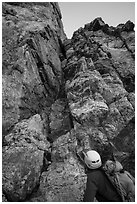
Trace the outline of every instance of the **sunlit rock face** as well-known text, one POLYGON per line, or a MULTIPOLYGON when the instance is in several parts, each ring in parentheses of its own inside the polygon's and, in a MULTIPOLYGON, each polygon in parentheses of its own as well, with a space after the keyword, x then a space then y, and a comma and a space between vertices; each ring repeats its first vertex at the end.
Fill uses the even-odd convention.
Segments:
POLYGON ((79 159, 76 153, 82 150, 96 149, 101 155, 103 162, 108 158, 111 158, 113 152, 122 163, 124 167, 134 175, 135 171, 134 165, 135 139, 134 133, 135 111, 135 40, 134 24, 130 21, 124 24, 120 24, 116 27, 109 26, 101 18, 97 18, 88 24, 74 32, 72 39, 67 39, 63 29, 61 12, 57 3, 47 2, 29 2, 25 3, 19 2, 12 2, 10 3, 3 3, 3 55, 2 84, 3 119, 2 123, 3 127, 3 161, 2 165, 3 171, 3 195, 2 193, 3 202, 76 202, 82 201, 86 182, 86 177, 84 165, 79 159))
POLYGON ((47 111, 47 110, 58 96, 62 82, 62 74, 60 58, 62 54, 60 44, 65 37, 65 33, 64 35, 61 19, 61 14, 57 3, 18 3, 3 3, 3 132, 6 134, 11 127, 21 119, 28 118, 37 113, 42 114, 43 110, 47 111))

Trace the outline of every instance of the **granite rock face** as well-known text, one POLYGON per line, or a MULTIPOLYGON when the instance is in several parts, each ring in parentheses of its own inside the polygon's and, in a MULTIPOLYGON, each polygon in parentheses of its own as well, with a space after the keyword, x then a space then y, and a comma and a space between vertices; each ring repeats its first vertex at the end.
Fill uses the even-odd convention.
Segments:
MULTIPOLYGON (((3 70, 3 76, 2 80, 3 86, 3 140, 3 190, 4 194, 9 201, 24 201, 39 184, 41 173, 46 168, 46 162, 48 162, 45 155, 50 154, 50 144, 47 140, 50 133, 52 133, 52 124, 54 120, 50 122, 50 110, 52 109, 52 105, 58 98, 61 91, 63 80, 63 73, 61 67, 61 58, 64 58, 62 42, 66 37, 63 30, 63 26, 61 20, 61 13, 57 3, 34 3, 10 2, 2 4, 3 20, 3 70)), ((69 116, 67 117, 67 109, 61 119, 61 125, 63 122, 63 116, 69 121, 69 116)))
MULTIPOLYGON (((115 28, 110 27, 100 18, 97 19, 74 32, 72 39, 65 42, 65 47, 67 59, 62 63, 66 78, 66 90, 70 108, 74 122, 81 126, 77 128, 84 127, 89 130, 92 129, 92 136, 96 132, 95 140, 96 140, 100 132, 107 137, 108 141, 113 141, 134 117, 134 99, 132 100, 132 95, 134 97, 134 79, 135 75, 134 62, 134 25, 129 21, 124 25, 119 25, 115 28)), ((94 143, 89 138, 89 148, 95 148, 94 143)), ((93 141, 93 136, 91 137, 93 141)), ((132 145, 130 147, 132 150, 132 145)))
POLYGON ((86 176, 84 171, 84 167, 78 161, 76 156, 75 149, 77 145, 77 141, 73 131, 70 132, 60 137, 53 143, 52 150, 52 163, 49 168, 47 173, 43 172, 40 183, 40 187, 38 193, 44 196, 41 197, 45 197, 47 202, 75 202, 82 201, 82 197, 83 195, 86 182, 86 176))
POLYGON ((82 202, 86 181, 86 176, 84 167, 77 156, 77 152, 84 150, 94 149, 101 153, 103 163, 106 159, 111 158, 112 151, 122 163, 124 167, 134 175, 135 171, 135 133, 135 41, 134 25, 130 20, 124 24, 120 24, 116 27, 109 26, 101 18, 97 18, 88 24, 74 32, 72 39, 67 39, 63 29, 61 12, 57 3, 47 2, 11 2, 7 3, 3 3, 3 39, 3 101, 3 155, 3 202, 9 201, 16 202, 22 201, 29 202, 82 202))
POLYGON ((50 129, 49 140, 54 141, 54 140, 68 132, 72 127, 70 116, 70 112, 68 106, 68 101, 67 103, 66 99, 59 99, 55 101, 56 102, 52 104, 51 109, 49 116, 49 125, 50 129))
POLYGON ((58 96, 62 82, 62 74, 60 58, 62 53, 60 44, 65 37, 61 20, 61 13, 56 3, 22 3, 16 2, 18 3, 3 3, 3 134, 5 134, 20 120, 30 117, 35 114, 40 114, 51 105, 58 96))
POLYGON ((43 166, 44 152, 49 150, 50 145, 43 133, 43 127, 42 120, 38 114, 27 120, 22 120, 22 122, 16 124, 14 128, 10 134, 6 135, 5 139, 7 144, 3 148, 3 155, 2 153, 3 159, 3 191, 8 199, 8 200, 17 202, 25 200, 27 196, 31 194, 34 189, 39 185, 39 181, 43 166))

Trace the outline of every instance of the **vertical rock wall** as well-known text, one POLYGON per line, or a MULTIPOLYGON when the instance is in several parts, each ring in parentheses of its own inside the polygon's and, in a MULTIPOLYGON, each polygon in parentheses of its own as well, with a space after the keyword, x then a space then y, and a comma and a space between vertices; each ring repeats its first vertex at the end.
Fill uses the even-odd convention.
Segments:
POLYGON ((3 156, 3 201, 55 202, 75 202, 82 201, 86 180, 84 168, 77 157, 76 151, 87 150, 92 148, 97 150, 101 153, 103 161, 110 157, 113 149, 116 155, 127 169, 134 175, 134 115, 135 109, 134 82, 135 73, 134 64, 134 53, 135 49, 134 38, 134 24, 129 21, 125 24, 120 24, 116 28, 110 27, 104 23, 102 19, 98 18, 76 31, 73 35, 72 39, 67 39, 63 29, 60 10, 57 3, 12 2, 3 4, 3 77, 3 156), (113 143, 113 148, 109 145, 113 143))
POLYGON ((46 107, 50 107, 51 105, 58 96, 62 82, 62 75, 60 59, 61 48, 60 47, 60 43, 65 37, 62 27, 60 10, 56 8, 56 3, 42 3, 44 4, 36 3, 20 3, 10 3, 9 4, 3 3, 3 74, 3 130, 5 134, 16 123, 20 120, 28 118, 37 113, 41 113, 46 107))
POLYGON ((23 201, 28 197, 39 184, 42 171, 47 168, 48 162, 45 156, 47 152, 51 153, 50 144, 48 138, 50 134, 55 135, 57 131, 59 136, 64 132, 68 129, 70 129, 69 122, 69 114, 66 108, 65 98, 58 102, 59 95, 64 91, 62 87, 63 81, 63 75, 61 67, 61 58, 63 58, 62 41, 66 38, 63 29, 60 10, 57 3, 32 3, 12 2, 10 3, 3 3, 2 12, 3 10, 3 94, 3 177, 3 191, 6 197, 10 201, 23 201), (66 122, 63 127, 66 128, 61 133, 59 129, 66 120, 66 122), (62 114, 59 118, 60 110, 62 114), (56 113, 58 114, 56 119, 56 113), (54 121, 58 118, 58 121, 54 121))

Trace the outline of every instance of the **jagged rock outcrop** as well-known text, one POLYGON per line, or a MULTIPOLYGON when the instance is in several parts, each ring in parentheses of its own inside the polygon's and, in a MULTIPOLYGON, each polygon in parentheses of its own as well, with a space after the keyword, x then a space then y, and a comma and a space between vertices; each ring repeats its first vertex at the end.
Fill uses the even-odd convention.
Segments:
MULTIPOLYGON (((83 142, 85 137, 80 137, 79 140, 81 146, 85 149, 93 148, 96 149, 102 153, 102 145, 107 145, 109 141, 115 141, 116 138, 120 138, 121 133, 128 124, 133 121, 135 108, 134 106, 135 100, 134 90, 135 85, 134 79, 135 75, 134 58, 134 24, 129 21, 124 25, 118 25, 116 28, 107 26, 101 18, 97 18, 97 19, 74 32, 73 36, 71 40, 66 40, 64 44, 66 52, 67 60, 65 59, 62 64, 66 79, 66 90, 70 108, 74 123, 78 123, 78 130, 85 128, 84 132, 87 133, 88 137, 86 145, 83 142)), ((133 145, 134 141, 134 136, 132 136, 131 143, 128 143, 130 149, 128 153, 133 154, 134 149, 133 145)), ((127 150, 119 148, 120 152, 127 150)))
POLYGON ((116 27, 109 26, 100 18, 96 18, 95 20, 74 32, 72 39, 68 39, 64 33, 61 18, 61 13, 57 3, 47 2, 11 2, 7 3, 3 3, 3 101, 3 183, 3 201, 50 202, 78 202, 82 201, 84 191, 86 182, 86 176, 83 166, 77 156, 76 152, 81 150, 96 149, 101 153, 103 162, 111 156, 112 150, 125 167, 134 175, 134 158, 135 148, 134 144, 135 138, 134 134, 135 110, 135 40, 134 24, 130 21, 124 24, 120 24, 116 27), (113 148, 109 143, 113 144, 113 148))

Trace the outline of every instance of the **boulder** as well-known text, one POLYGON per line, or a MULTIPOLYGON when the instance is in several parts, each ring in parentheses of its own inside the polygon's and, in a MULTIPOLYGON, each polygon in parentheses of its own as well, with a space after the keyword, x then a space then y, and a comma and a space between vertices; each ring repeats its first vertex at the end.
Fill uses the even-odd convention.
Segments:
POLYGON ((28 195, 30 195, 34 189, 35 188, 36 188, 39 183, 39 179, 41 174, 41 170, 43 165, 43 151, 37 149, 33 147, 12 147, 8 148, 4 148, 3 157, 3 191, 9 201, 15 202, 24 201, 28 195))
POLYGON ((46 190, 45 188, 47 202, 81 202, 83 198, 84 191, 86 182, 86 176, 84 172, 84 170, 78 163, 77 165, 77 160, 76 160, 72 157, 68 160, 65 160, 67 161, 62 163, 60 162, 55 164, 57 165, 52 165, 50 169, 49 170, 48 174, 44 180, 46 179, 47 183, 46 190))
POLYGON ((30 195, 33 191, 39 184, 39 181, 43 165, 44 152, 48 150, 50 146, 47 140, 45 135, 43 133, 44 130, 42 121, 39 115, 36 115, 29 119, 30 120, 25 120, 19 123, 17 123, 13 130, 10 134, 5 137, 6 142, 7 146, 4 146, 2 155, 3 157, 3 191, 9 201, 15 202, 24 201, 28 195, 30 195))
POLYGON ((43 172, 40 183, 39 194, 38 192, 39 196, 41 194, 44 200, 48 202, 78 202, 82 201, 84 191, 86 182, 86 177, 85 173, 84 168, 79 162, 77 158, 75 153, 75 149, 77 144, 77 140, 76 139, 73 130, 72 132, 65 134, 60 137, 53 143, 52 154, 52 163, 49 167, 47 173, 43 172))
POLYGON ((39 114, 33 116, 29 119, 25 119, 20 122, 16 124, 11 133, 5 136, 5 141, 6 145, 11 146, 22 146, 26 147, 33 146, 36 148, 40 149, 44 151, 44 150, 48 150, 49 146, 50 146, 48 141, 47 140, 47 136, 44 131, 44 127, 43 122, 39 114))

